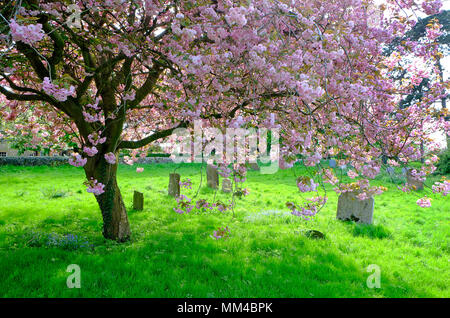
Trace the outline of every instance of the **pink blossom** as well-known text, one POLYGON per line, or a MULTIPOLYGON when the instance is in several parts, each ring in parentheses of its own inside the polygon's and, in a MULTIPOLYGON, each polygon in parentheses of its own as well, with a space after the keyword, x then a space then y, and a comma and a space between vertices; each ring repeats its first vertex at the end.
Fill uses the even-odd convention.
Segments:
POLYGON ((202 56, 200 55, 196 55, 198 56, 192 56, 191 59, 193 63, 193 64, 197 65, 201 65, 202 63, 202 56))
POLYGON ((325 169, 324 172, 324 182, 326 182, 334 185, 338 183, 339 181, 337 177, 334 174, 332 169, 325 169))
POLYGON ((432 187, 433 193, 442 193, 443 196, 447 196, 450 191, 450 181, 446 180, 445 179, 442 183, 438 182, 435 183, 432 187))
POLYGON ((279 165, 280 169, 284 170, 287 169, 292 168, 294 166, 295 162, 296 161, 291 161, 289 162, 284 159, 285 158, 280 158, 279 165))
POLYGON ((105 153, 104 157, 106 161, 110 164, 115 164, 116 162, 116 157, 114 153, 111 152, 106 154, 105 153))
POLYGON ((243 7, 236 7, 230 9, 228 14, 225 17, 226 21, 231 25, 237 24, 238 26, 242 27, 246 25, 247 24, 247 20, 245 16, 246 9, 243 7))
POLYGON ((442 3, 441 0, 426 0, 422 2, 422 7, 424 10, 425 14, 430 15, 436 14, 440 12, 440 8, 442 7, 442 3))
POLYGON ((123 98, 124 101, 131 101, 135 99, 135 91, 133 91, 131 92, 126 94, 123 98))
POLYGON ((144 170, 144 168, 136 168, 136 172, 138 173, 142 173, 144 170))
POLYGON ((105 185, 97 181, 98 180, 91 179, 91 181, 87 183, 88 189, 87 187, 87 192, 90 193, 92 193, 97 196, 105 192, 104 189, 105 185))
POLYGON ((209 236, 217 240, 221 239, 225 239, 229 237, 230 233, 230 230, 227 225, 226 227, 222 228, 219 227, 219 229, 215 231, 214 230, 212 237, 211 235, 209 236))
POLYGON ((347 175, 352 179, 356 178, 356 176, 357 178, 359 174, 355 171, 353 170, 348 170, 347 175))
POLYGON ((297 183, 298 189, 299 187, 300 192, 307 192, 316 191, 317 188, 319 184, 315 183, 313 179, 306 178, 302 178, 300 177, 297 183))
POLYGON ((426 171, 420 170, 422 171, 418 171, 415 169, 411 170, 410 169, 410 173, 413 179, 423 182, 426 180, 426 171))
POLYGON ((90 103, 86 105, 86 107, 91 108, 98 111, 99 110, 101 109, 98 105, 100 101, 100 99, 101 98, 97 97, 94 104, 90 104, 90 103))
POLYGON ((174 211, 179 214, 190 213, 192 210, 194 206, 192 205, 191 204, 191 199, 187 198, 185 195, 181 195, 177 197, 176 200, 178 204, 176 208, 173 208, 174 211))
POLYGON ((133 165, 137 159, 133 158, 131 158, 128 156, 124 156, 124 160, 125 164, 129 165, 133 165))
POLYGON ((363 167, 363 171, 362 173, 367 177, 372 179, 376 177, 378 174, 380 170, 381 169, 377 166, 370 165, 366 165, 363 167))
POLYGON ((38 23, 39 24, 20 25, 13 19, 12 19, 9 25, 11 30, 11 34, 14 41, 21 41, 27 44, 31 45, 36 42, 41 41, 45 34, 42 28, 42 24, 38 23))
POLYGON ((49 95, 53 96, 56 99, 61 102, 66 101, 68 96, 73 96, 75 92, 75 87, 71 85, 69 89, 61 88, 60 88, 56 85, 51 83, 50 79, 47 77, 45 77, 42 85, 42 89, 49 95))
POLYGON ((304 164, 307 166, 314 166, 320 163, 321 159, 322 159, 322 155, 320 153, 316 153, 311 156, 309 156, 305 159, 304 164))
POLYGON ((396 187, 403 192, 408 193, 406 192, 411 192, 412 187, 407 183, 405 185, 401 187, 399 186, 396 187))
POLYGON ((196 209, 202 210, 204 211, 205 209, 212 210, 214 206, 215 205, 211 204, 205 200, 203 199, 201 199, 196 202, 196 209))
POLYGON ((386 162, 391 166, 396 167, 400 166, 399 165, 399 163, 397 161, 390 159, 386 162))
POLYGON ((102 144, 106 141, 106 137, 100 138, 100 135, 97 133, 93 133, 89 135, 88 134, 88 139, 91 143, 92 145, 96 146, 98 144, 102 144))
POLYGON ((179 183, 180 187, 187 189, 192 189, 192 184, 191 179, 188 178, 182 181, 182 182, 180 181, 179 183))
POLYGON ((362 201, 367 199, 369 198, 367 194, 368 193, 363 192, 363 193, 358 194, 356 197, 360 200, 362 201))
POLYGON ((227 178, 231 175, 232 171, 231 169, 225 166, 220 166, 220 169, 218 170, 218 174, 223 177, 226 178, 227 178))
POLYGON ((95 156, 98 152, 97 148, 95 146, 91 147, 84 146, 83 150, 87 155, 91 157, 95 156))
POLYGON ((119 51, 120 51, 126 55, 127 57, 131 57, 133 55, 132 51, 131 51, 129 46, 121 42, 119 42, 118 45, 119 51))
POLYGON ((93 115, 84 111, 82 112, 84 117, 84 120, 85 118, 86 122, 91 123, 100 121, 100 116, 97 114, 95 114, 93 115))
POLYGON ((302 216, 304 219, 309 220, 311 217, 316 215, 318 210, 316 206, 308 206, 308 205, 304 207, 298 207, 296 206, 292 208, 292 210, 291 214, 297 216, 302 216))
POLYGON ((82 158, 82 156, 78 154, 76 156, 69 159, 69 164, 76 167, 80 167, 84 166, 87 162, 87 158, 82 158))
POLYGON ((416 201, 417 205, 418 205, 423 208, 430 207, 431 207, 431 199, 426 197, 426 196, 416 201))

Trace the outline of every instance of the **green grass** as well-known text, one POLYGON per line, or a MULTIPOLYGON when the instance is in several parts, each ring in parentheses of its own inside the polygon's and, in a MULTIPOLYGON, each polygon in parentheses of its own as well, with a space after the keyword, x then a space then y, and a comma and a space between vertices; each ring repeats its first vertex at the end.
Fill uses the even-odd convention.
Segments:
MULTIPOLYGON (((308 197, 299 193, 295 184, 295 175, 307 173, 298 167, 271 175, 249 172, 246 184, 251 195, 238 200, 234 219, 231 213, 207 213, 179 215, 174 212, 175 200, 167 195, 168 176, 175 168, 174 164, 146 165, 143 174, 135 173, 135 167, 119 166, 119 183, 127 206, 133 235, 130 242, 122 244, 104 240, 101 235, 102 219, 94 197, 85 191, 82 169, 70 167, 0 167, 0 297, 449 297, 450 270, 449 265, 450 202, 447 198, 432 194, 432 208, 422 209, 415 203, 425 192, 402 194, 385 175, 373 183, 387 186, 389 191, 375 199, 374 224, 369 226, 335 220, 337 197, 328 187, 329 201, 314 220, 307 222, 289 214, 284 202, 308 197), (59 236, 74 234, 93 244, 93 248, 46 247, 45 240, 52 233, 59 236), (66 285, 68 264, 78 264, 81 269, 81 289, 69 289, 66 285), (381 268, 381 289, 371 289, 366 286, 368 275, 366 269, 372 263, 381 268), (145 211, 131 211, 133 190, 143 191, 145 198, 145 211), (232 232, 228 240, 213 240, 210 236, 216 228, 228 225, 232 232), (310 228, 325 233, 325 239, 308 238, 305 234, 310 228)), ((192 197, 200 183, 199 165, 184 165, 176 171, 193 180, 193 189, 183 192, 192 197)), ((198 197, 212 199, 215 191, 202 187, 198 197)), ((217 198, 225 201, 230 197, 218 191, 217 198)))

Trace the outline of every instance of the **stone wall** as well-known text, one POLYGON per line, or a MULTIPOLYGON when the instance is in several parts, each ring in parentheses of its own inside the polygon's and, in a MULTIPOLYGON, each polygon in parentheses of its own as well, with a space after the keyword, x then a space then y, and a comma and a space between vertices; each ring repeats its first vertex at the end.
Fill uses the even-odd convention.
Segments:
MULTIPOLYGON (((18 155, 18 150, 11 148, 9 144, 8 143, 4 141, 0 141, 0 153, 2 153, 6 154, 7 157, 17 157, 18 155)), ((22 156, 26 157, 29 156, 34 156, 35 153, 32 151, 25 151, 25 152, 22 156)))

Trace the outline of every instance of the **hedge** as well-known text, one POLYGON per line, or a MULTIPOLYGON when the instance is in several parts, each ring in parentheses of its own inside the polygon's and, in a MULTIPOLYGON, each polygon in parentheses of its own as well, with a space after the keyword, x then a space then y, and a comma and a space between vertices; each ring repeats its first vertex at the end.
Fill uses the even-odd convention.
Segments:
POLYGON ((40 156, 32 157, 24 156, 22 157, 0 157, 0 166, 3 165, 27 166, 40 166, 44 165, 49 166, 56 166, 63 165, 68 163, 68 157, 58 156, 49 157, 47 156, 40 156))
MULTIPOLYGON (((50 157, 46 156, 28 157, 24 156, 22 157, 0 157, 0 166, 4 165, 25 166, 58 166, 68 164, 69 157, 57 156, 50 157)), ((170 163, 173 161, 167 157, 148 157, 146 158, 138 158, 138 164, 166 163, 170 163)), ((123 158, 121 158, 119 163, 123 163, 123 158)))

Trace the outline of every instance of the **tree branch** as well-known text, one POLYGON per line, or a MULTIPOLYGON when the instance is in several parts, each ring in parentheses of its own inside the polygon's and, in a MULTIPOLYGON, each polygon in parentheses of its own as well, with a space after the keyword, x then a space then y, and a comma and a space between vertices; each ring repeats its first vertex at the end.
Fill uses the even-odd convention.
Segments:
POLYGON ((147 145, 156 140, 170 136, 176 129, 181 128, 186 128, 188 124, 187 122, 182 122, 176 127, 169 129, 156 132, 149 136, 143 139, 136 141, 121 141, 118 145, 117 149, 136 149, 141 148, 147 145))
POLYGON ((7 99, 9 100, 28 101, 46 101, 42 96, 34 94, 20 94, 14 93, 8 90, 2 86, 0 86, 0 93, 1 93, 6 96, 7 99))

